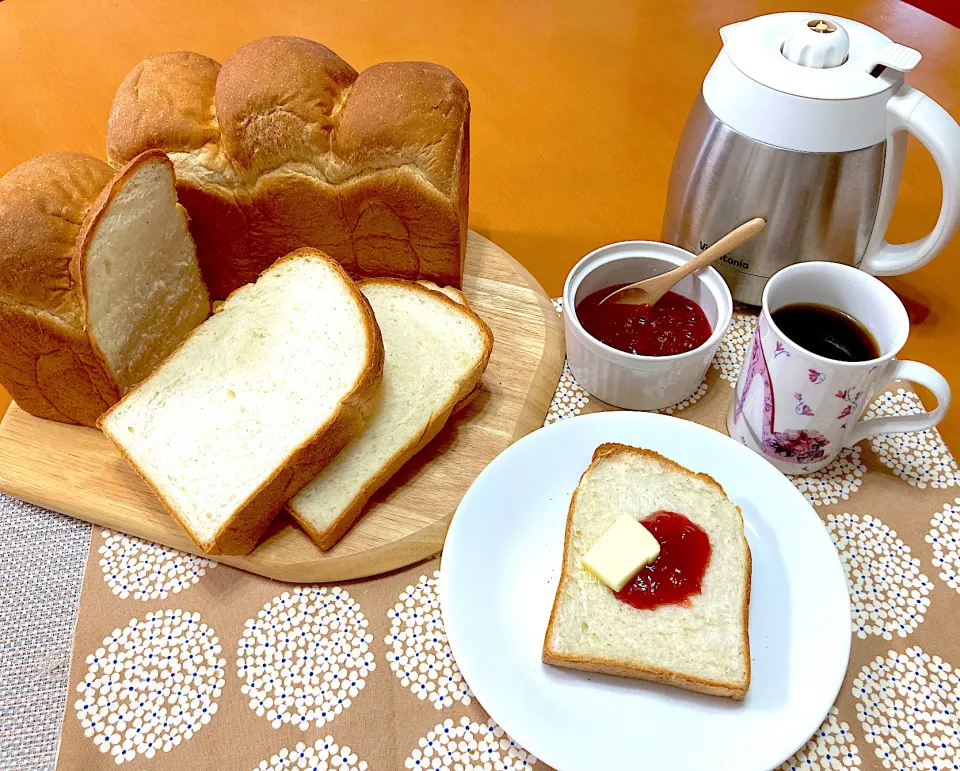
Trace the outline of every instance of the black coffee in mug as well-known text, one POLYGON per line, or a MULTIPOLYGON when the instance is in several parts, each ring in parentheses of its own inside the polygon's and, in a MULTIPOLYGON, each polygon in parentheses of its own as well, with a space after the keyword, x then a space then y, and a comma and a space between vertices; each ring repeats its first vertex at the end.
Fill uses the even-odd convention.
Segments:
POLYGON ((798 346, 810 352, 832 360, 844 362, 859 362, 871 360, 881 355, 879 347, 873 335, 856 319, 840 310, 824 305, 812 303, 796 303, 784 306, 772 312, 772 320, 783 334, 798 346))

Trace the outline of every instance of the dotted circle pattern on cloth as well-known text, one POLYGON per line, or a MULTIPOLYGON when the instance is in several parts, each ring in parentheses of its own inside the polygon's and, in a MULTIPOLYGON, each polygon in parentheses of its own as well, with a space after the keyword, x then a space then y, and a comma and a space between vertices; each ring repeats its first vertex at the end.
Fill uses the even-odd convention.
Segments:
POLYGON ((879 656, 864 667, 854 681, 853 694, 858 700, 856 708, 866 742, 874 745, 876 756, 886 769, 956 769, 960 751, 960 720, 957 715, 960 704, 960 682, 953 667, 937 656, 931 656, 917 647, 911 647, 904 653, 889 651, 886 657, 879 656))
POLYGON ((259 716, 265 716, 275 729, 288 722, 305 731, 312 726, 321 727, 346 709, 364 686, 366 677, 376 668, 373 655, 368 648, 374 636, 367 632, 368 621, 347 591, 337 587, 296 587, 265 604, 256 617, 245 622, 238 648, 237 673, 244 682, 241 691, 249 697, 249 706, 259 716))
POLYGON ((437 584, 440 571, 434 571, 432 579, 421 575, 416 586, 410 586, 399 596, 398 603, 386 614, 392 624, 384 643, 390 648, 386 655, 391 668, 404 686, 422 700, 429 700, 437 710, 453 706, 456 701, 470 706, 472 693, 466 684, 453 658, 442 619, 437 584))
POLYGON ((946 582, 948 586, 960 592, 960 543, 960 498, 955 498, 954 505, 944 504, 942 511, 936 513, 931 521, 931 530, 924 540, 933 546, 933 558, 932 563, 934 567, 940 569, 939 577, 946 582))
POLYGON ((217 567, 217 563, 212 560, 188 554, 135 537, 105 529, 101 531, 105 542, 98 548, 99 562, 104 578, 113 593, 123 599, 131 598, 144 601, 167 598, 172 593, 178 593, 196 583, 208 570, 217 567))
POLYGON ((748 347, 754 330, 757 324, 757 315, 740 312, 734 312, 730 326, 721 340, 713 362, 713 367, 719 371, 721 378, 729 381, 731 387, 735 386, 748 347))
POLYGON ((890 641, 894 635, 904 637, 920 625, 931 602, 929 596, 934 586, 920 570, 920 560, 912 556, 910 547, 879 519, 866 514, 862 519, 855 514, 830 514, 825 525, 838 549, 847 578, 851 599, 853 633, 863 640, 869 633, 890 641))
POLYGON ((521 748, 492 720, 487 723, 472 722, 464 716, 456 725, 452 719, 447 719, 418 741, 418 745, 405 762, 405 769, 453 769, 457 771, 517 771, 537 765, 536 758, 521 748))
POLYGON ((201 622, 199 614, 173 610, 148 614, 143 621, 133 618, 124 629, 115 629, 94 653, 86 657, 87 672, 75 689, 82 695, 73 705, 85 733, 103 753, 110 752, 118 765, 141 756, 152 758, 161 750, 166 752, 193 736, 217 711, 216 700, 222 692, 226 662, 220 655, 222 650, 214 630, 201 622))
POLYGON ((655 412, 669 415, 681 411, 686 408, 699 401, 706 393, 708 388, 706 376, 694 392, 677 404, 661 409, 655 410, 655 412))
POLYGON ((777 771, 835 771, 859 767, 861 762, 860 754, 852 733, 847 723, 840 721, 838 709, 834 706, 818 730, 805 745, 780 766, 777 771))
POLYGON ((263 759, 253 771, 284 771, 288 769, 301 769, 307 771, 367 771, 368 766, 367 762, 359 760, 356 754, 347 746, 339 747, 334 741, 332 736, 328 736, 310 745, 299 743, 292 749, 283 748, 268 761, 263 759))
POLYGON ((867 468, 861 459, 861 450, 859 446, 844 448, 835 460, 819 471, 803 476, 787 476, 810 504, 817 506, 835 504, 847 499, 861 487, 867 468))
MULTIPOLYGON (((921 431, 909 433, 883 434, 871 438, 871 446, 883 464, 911 485, 922 489, 929 485, 935 488, 945 488, 960 484, 960 469, 936 428, 921 431)), ((864 418, 885 417, 918 414, 926 411, 917 395, 900 388, 895 391, 888 391, 877 398, 866 411, 864 418)))
POLYGON ((544 422, 544 426, 557 421, 579 415, 590 400, 590 396, 576 381, 567 363, 565 363, 562 374, 544 422))

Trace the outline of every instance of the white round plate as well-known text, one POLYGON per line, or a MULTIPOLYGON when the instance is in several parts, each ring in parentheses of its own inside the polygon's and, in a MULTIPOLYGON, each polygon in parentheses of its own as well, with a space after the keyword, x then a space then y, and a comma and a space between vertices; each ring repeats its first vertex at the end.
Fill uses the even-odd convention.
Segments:
POLYGON ((447 636, 462 674, 483 707, 518 744, 559 771, 587 771, 631 769, 770 771, 812 737, 834 702, 846 670, 851 642, 849 597, 839 556, 822 522, 790 481, 762 458, 722 434, 689 421, 657 414, 610 412, 563 420, 530 434, 504 451, 481 473, 463 498, 448 532, 442 558, 440 595, 447 636), (749 626, 752 662, 751 687, 742 703, 655 684, 555 668, 541 663, 541 648, 559 576, 569 500, 597 445, 612 441, 653 449, 693 470, 713 476, 742 510, 753 563, 749 626))

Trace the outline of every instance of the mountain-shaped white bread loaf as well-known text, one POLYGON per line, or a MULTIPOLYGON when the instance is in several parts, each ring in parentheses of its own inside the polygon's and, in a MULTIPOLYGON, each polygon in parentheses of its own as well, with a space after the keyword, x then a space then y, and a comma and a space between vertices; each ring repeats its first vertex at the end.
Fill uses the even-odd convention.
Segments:
POLYGON ((209 297, 201 277, 185 211, 177 202, 173 164, 164 153, 154 150, 138 155, 116 174, 103 161, 78 153, 50 153, 21 164, 0 179, 0 381, 22 409, 38 417, 91 426, 124 393, 150 373, 210 311, 209 297))
POLYGON ((360 289, 369 300, 382 333, 385 353, 382 397, 361 433, 309 484, 288 505, 288 509, 318 545, 325 550, 336 544, 357 520, 370 496, 436 436, 454 410, 475 393, 488 361, 493 341, 487 325, 467 307, 463 296, 453 288, 443 292, 414 283, 391 279, 373 279, 359 282, 360 289))
POLYGON ((167 151, 176 168, 179 195, 190 214, 201 270, 215 300, 249 281, 291 248, 309 246, 323 250, 356 277, 424 278, 460 287, 466 245, 469 189, 469 96, 465 85, 447 68, 424 62, 384 62, 359 73, 330 49, 306 38, 274 36, 252 41, 233 53, 222 65, 206 56, 188 52, 162 53, 142 61, 123 79, 112 105, 107 132, 107 159, 115 166, 150 148, 167 151))
POLYGON ((598 447, 571 500, 568 516, 561 577, 543 648, 543 662, 557 666, 657 682, 707 694, 742 700, 751 682, 748 623, 751 571, 751 557, 739 508, 728 499, 720 485, 708 475, 695 473, 653 451, 616 444, 605 444, 598 447), (639 610, 618 600, 612 591, 582 565, 581 558, 622 513, 640 520, 660 510, 679 512, 701 527, 710 538, 711 554, 700 593, 691 597, 688 605, 663 605, 651 610, 639 610))
POLYGON ((184 529, 206 553, 242 554, 251 550, 285 502, 321 471, 360 430, 380 394, 383 360, 382 340, 369 304, 337 262, 312 249, 301 249, 279 260, 256 281, 233 292, 220 310, 195 331, 156 371, 103 417, 99 424, 184 529))

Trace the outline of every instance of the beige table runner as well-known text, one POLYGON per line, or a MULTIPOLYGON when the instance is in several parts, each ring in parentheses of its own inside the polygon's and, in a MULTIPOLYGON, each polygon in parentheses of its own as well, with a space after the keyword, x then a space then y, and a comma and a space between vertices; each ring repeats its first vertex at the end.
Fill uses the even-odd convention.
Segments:
MULTIPOLYGON (((137 769, 325 769, 385 771, 422 768, 473 771, 549 769, 509 739, 481 708, 460 676, 444 635, 436 589, 439 558, 384 577, 334 586, 287 586, 133 538, 94 527, 77 626, 58 766, 61 771, 122 767, 137 769)), ((960 683, 953 665, 960 665, 960 499, 956 498, 960 471, 936 431, 878 437, 846 452, 824 472, 793 480, 824 521, 840 552, 851 590, 853 649, 847 676, 835 706, 819 731, 782 769, 957 769, 960 755, 960 683)), ((666 412, 720 429, 755 318, 738 313, 704 385, 690 399, 666 412)), ((546 422, 611 408, 589 397, 565 370, 546 422)), ((873 403, 870 413, 895 414, 923 410, 914 392, 894 384, 873 403)))

